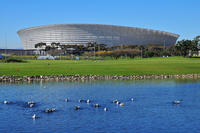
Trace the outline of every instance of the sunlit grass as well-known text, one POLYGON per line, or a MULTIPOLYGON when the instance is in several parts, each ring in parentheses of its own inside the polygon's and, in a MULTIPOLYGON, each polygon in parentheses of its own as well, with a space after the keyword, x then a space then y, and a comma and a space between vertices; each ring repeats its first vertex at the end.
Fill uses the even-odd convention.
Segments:
POLYGON ((77 61, 73 60, 27 60, 27 63, 0 63, 0 75, 56 75, 76 75, 74 74, 87 75, 91 74, 94 75, 129 75, 164 74, 189 74, 196 73, 194 74, 200 73, 200 59, 198 58, 171 57, 165 58, 158 57, 154 58, 145 58, 141 59, 141 58, 130 59, 108 60, 96 60, 98 61, 90 60, 81 60, 77 61))

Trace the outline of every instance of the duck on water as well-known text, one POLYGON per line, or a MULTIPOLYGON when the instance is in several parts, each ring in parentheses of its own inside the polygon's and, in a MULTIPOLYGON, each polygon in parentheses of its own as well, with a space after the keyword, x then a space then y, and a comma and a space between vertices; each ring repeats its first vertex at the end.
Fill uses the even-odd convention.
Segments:
POLYGON ((54 108, 49 108, 45 110, 45 113, 50 113, 55 112, 56 109, 54 108))

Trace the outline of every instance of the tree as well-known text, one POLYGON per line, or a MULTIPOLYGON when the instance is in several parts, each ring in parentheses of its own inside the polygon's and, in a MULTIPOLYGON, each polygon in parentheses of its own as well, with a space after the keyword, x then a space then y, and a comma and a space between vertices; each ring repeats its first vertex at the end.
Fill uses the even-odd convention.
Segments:
POLYGON ((107 45, 105 44, 99 44, 95 42, 88 42, 85 47, 87 51, 96 51, 107 50, 107 45))
POLYGON ((46 43, 41 42, 36 44, 35 43, 35 48, 41 48, 47 45, 46 44, 46 43))
POLYGON ((44 51, 53 56, 58 55, 59 55, 62 50, 61 47, 60 43, 52 42, 51 45, 46 45, 46 43, 41 42, 36 44, 35 43, 35 48, 39 48, 38 49, 40 52, 41 55, 41 51, 44 51))
POLYGON ((193 41, 193 45, 197 47, 196 48, 197 52, 200 48, 200 35, 198 36, 196 36, 193 41))
POLYGON ((167 46, 166 51, 170 54, 168 55, 175 56, 180 56, 181 54, 179 53, 181 52, 176 49, 176 45, 173 45, 168 47, 167 46))
POLYGON ((199 36, 197 36, 193 39, 197 41, 200 39, 200 34, 199 36))
POLYGON ((43 51, 46 47, 46 43, 41 42, 36 44, 35 43, 35 48, 37 48, 41 56, 41 51, 43 51))
POLYGON ((141 46, 140 44, 139 49, 141 52, 141 56, 140 54, 141 58, 142 58, 144 54, 145 47, 142 45, 141 46))
POLYGON ((195 50, 195 46, 194 43, 190 40, 180 40, 182 41, 178 41, 175 47, 177 51, 178 50, 179 51, 181 55, 185 57, 189 54, 189 50, 195 50))
POLYGON ((51 45, 52 48, 60 48, 60 43, 52 42, 51 45))
POLYGON ((51 45, 46 46, 45 49, 46 52, 51 55, 54 56, 58 55, 62 52, 60 43, 52 42, 51 45))

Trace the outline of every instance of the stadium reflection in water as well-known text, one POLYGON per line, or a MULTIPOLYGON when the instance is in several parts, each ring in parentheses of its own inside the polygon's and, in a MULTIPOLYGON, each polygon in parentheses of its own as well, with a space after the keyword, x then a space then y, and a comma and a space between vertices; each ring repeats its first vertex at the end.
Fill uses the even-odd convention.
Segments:
POLYGON ((197 132, 200 130, 199 126, 200 120, 200 96, 200 80, 151 80, 129 81, 109 81, 74 82, 58 82, 38 83, 26 84, 28 83, 16 84, 0 84, 0 132, 10 132, 14 133, 29 132, 37 133, 58 132, 131 132, 141 133, 160 132, 164 133, 179 132, 197 132), (124 103, 124 106, 120 106, 111 102, 116 99, 124 103), (56 112, 48 113, 43 112, 47 108, 55 108, 56 112), (34 101, 36 105, 31 108, 27 105, 26 107, 27 101, 34 101), (90 103, 83 102, 79 103, 78 99, 90 99, 90 103), (180 105, 173 105, 172 100, 181 100, 180 105), (81 110, 74 110, 74 105, 80 106, 81 110), (98 104, 101 106, 94 109, 93 104, 98 104), (10 101, 10 104, 3 104, 4 100, 10 101), (36 114, 37 119, 32 119, 33 114, 36 114), (107 111, 103 111, 106 106, 107 111), (134 97, 134 101, 130 100, 134 97), (67 102, 64 100, 68 98, 67 102))

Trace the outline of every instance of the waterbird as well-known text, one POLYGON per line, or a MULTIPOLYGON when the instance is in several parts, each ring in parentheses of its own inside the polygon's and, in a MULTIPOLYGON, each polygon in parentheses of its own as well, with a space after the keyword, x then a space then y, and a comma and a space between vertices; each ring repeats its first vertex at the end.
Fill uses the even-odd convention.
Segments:
POLYGON ((80 110, 80 106, 74 106, 74 110, 80 110))
POLYGON ((35 104, 30 104, 30 108, 32 108, 34 105, 35 104))
POLYGON ((26 103, 30 105, 31 104, 35 104, 35 102, 33 101, 29 101, 26 103))
POLYGON ((48 108, 50 109, 46 109, 45 112, 48 113, 54 112, 56 109, 54 108, 48 108))
POLYGON ((10 102, 5 100, 4 103, 5 104, 9 104, 10 102))
POLYGON ((116 99, 112 101, 114 102, 112 103, 117 103, 119 101, 116 99))
POLYGON ((70 100, 67 98, 66 97, 65 102, 68 102, 70 100))
POLYGON ((176 100, 171 103, 175 104, 180 104, 181 101, 180 100, 176 100))
POLYGON ((105 106, 104 111, 108 111, 108 110, 105 106))
POLYGON ((120 104, 121 102, 116 99, 112 101, 114 102, 112 103, 120 104))
POLYGON ((36 119, 37 118, 35 113, 32 117, 32 119, 36 119))
POLYGON ((87 102, 88 105, 90 102, 89 98, 86 102, 87 102))
POLYGON ((118 105, 123 106, 124 106, 124 103, 121 103, 118 105))
POLYGON ((101 107, 99 106, 101 105, 97 104, 92 105, 96 108, 101 107))
POLYGON ((120 104, 122 102, 118 101, 117 100, 116 104, 120 104))
POLYGON ((134 100, 134 98, 131 98, 132 103, 134 100))
POLYGON ((86 100, 80 99, 77 101, 80 103, 85 101, 86 100))

